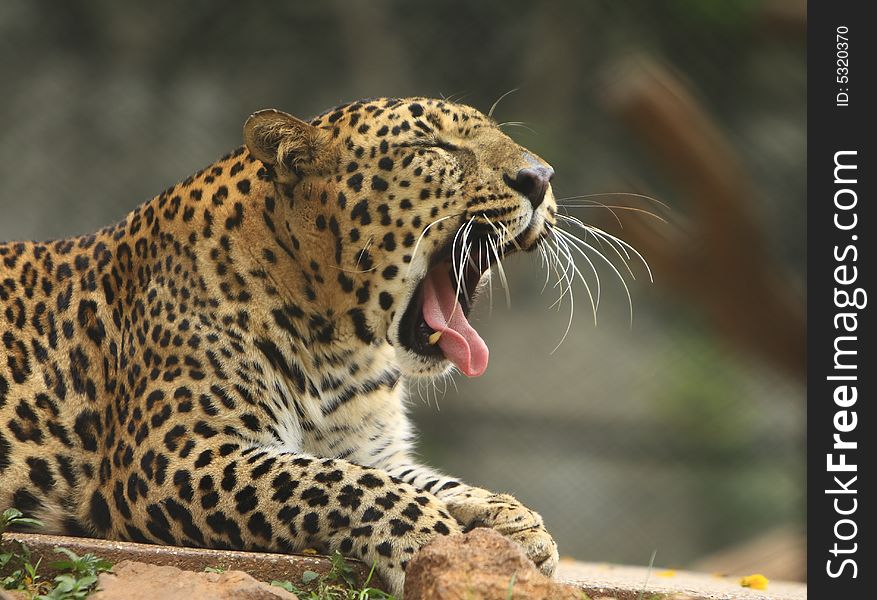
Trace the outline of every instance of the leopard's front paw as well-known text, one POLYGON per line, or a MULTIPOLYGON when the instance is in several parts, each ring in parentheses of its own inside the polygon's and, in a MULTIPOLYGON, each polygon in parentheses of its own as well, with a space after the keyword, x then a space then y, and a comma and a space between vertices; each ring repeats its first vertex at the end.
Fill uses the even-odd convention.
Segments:
POLYGON ((549 577, 553 576, 558 564, 559 557, 556 543, 546 529, 542 526, 535 527, 505 535, 520 545, 524 550, 528 558, 534 562, 540 572, 549 577))
POLYGON ((548 576, 553 575, 558 562, 557 546, 550 534, 546 530, 541 516, 525 506, 512 496, 505 494, 494 494, 478 489, 473 489, 446 500, 449 513, 468 530, 478 527, 489 527, 511 539, 520 545, 529 559, 533 561, 542 573, 548 576))

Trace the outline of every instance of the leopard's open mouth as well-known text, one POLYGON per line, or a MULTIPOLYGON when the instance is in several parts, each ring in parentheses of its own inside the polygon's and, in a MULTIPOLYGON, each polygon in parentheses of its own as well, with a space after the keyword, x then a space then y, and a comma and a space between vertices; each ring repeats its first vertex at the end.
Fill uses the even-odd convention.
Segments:
POLYGON ((485 232, 474 226, 463 245, 455 235, 446 245, 431 256, 426 275, 418 284, 400 321, 398 333, 400 344, 422 357, 449 360, 465 375, 471 377, 480 376, 487 368, 489 353, 486 343, 468 321, 469 314, 478 296, 484 275, 488 273, 499 257, 504 257, 521 247, 519 241, 525 234, 499 248, 489 228, 485 232))

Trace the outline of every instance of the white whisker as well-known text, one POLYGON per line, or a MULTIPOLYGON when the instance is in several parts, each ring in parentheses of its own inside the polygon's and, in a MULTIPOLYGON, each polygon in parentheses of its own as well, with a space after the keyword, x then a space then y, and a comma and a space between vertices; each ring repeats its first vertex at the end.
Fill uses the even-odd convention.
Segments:
POLYGON ((513 246, 518 250, 521 251, 523 250, 516 238, 517 237, 512 236, 508 229, 508 228, 505 224, 500 222, 499 224, 505 233, 505 237, 508 237, 513 246))
POLYGON ((359 271, 359 263, 363 256, 367 251, 370 245, 372 244, 374 237, 370 236, 363 248, 359 251, 354 267, 354 272, 368 272, 366 271, 359 271))
POLYGON ((649 276, 650 282, 654 282, 652 271, 647 261, 639 251, 627 242, 621 239, 616 236, 594 226, 589 226, 589 230, 593 233, 597 232, 613 240, 623 248, 625 248, 637 256, 637 257, 646 269, 649 276))
POLYGON ((540 295, 544 293, 550 280, 551 268, 551 264, 547 252, 544 247, 544 244, 539 244, 539 249, 542 262, 542 267, 545 268, 546 274, 545 281, 540 292, 540 295))
MULTIPOLYGON (((561 339, 551 352, 552 355, 562 344, 565 340, 571 329, 574 316, 574 296, 572 292, 572 281, 566 269, 564 269, 563 276, 565 278, 567 285, 567 290, 569 291, 570 307, 570 312, 566 329, 561 339)), ((557 248, 553 251, 558 262, 560 261, 559 254, 557 254, 559 248, 557 248)), ((561 299, 565 293, 566 292, 562 292, 561 299)))
POLYGON ((568 283, 566 276, 568 272, 568 265, 564 266, 560 259, 558 250, 550 245, 546 245, 546 248, 553 260, 554 270, 557 277, 557 281, 553 287, 560 289, 560 296, 549 307, 549 309, 553 308, 557 306, 559 311, 562 304, 562 300, 568 289, 569 288, 563 286, 568 283))
POLYGON ((500 254, 494 241, 488 238, 492 250, 496 259, 497 270, 500 276, 500 282, 505 292, 507 304, 509 308, 511 304, 509 287, 508 284, 500 256, 500 254))
POLYGON ((460 295, 461 287, 465 290, 464 264, 465 260, 466 245, 466 238, 468 234, 468 229, 471 228, 475 217, 473 216, 464 225, 459 228, 454 237, 452 245, 452 268, 454 272, 456 283, 455 303, 450 315, 447 320, 448 322, 452 319, 459 304, 458 299, 460 295), (460 255, 460 266, 456 265, 456 246, 458 237, 463 231, 463 238, 460 255))
POLYGON ((604 193, 595 193, 565 197, 556 199, 558 203, 570 200, 586 199, 609 196, 625 196, 643 199, 653 202, 668 210, 672 210, 669 205, 653 197, 642 194, 630 192, 606 192, 604 193))
POLYGON ((607 210, 612 213, 615 219, 623 229, 623 225, 615 210, 622 210, 641 213, 654 218, 664 223, 668 223, 667 219, 650 211, 641 208, 616 205, 609 205, 591 200, 587 205, 577 204, 570 204, 558 203, 557 206, 564 208, 586 209, 593 208, 602 208, 607 210))
POLYGON ((610 267, 616 275, 621 283, 625 291, 628 300, 630 316, 630 323, 632 327, 633 315, 633 311, 632 296, 625 280, 621 273, 611 261, 594 247, 573 235, 573 234, 556 226, 555 231, 568 240, 576 245, 582 246, 586 249, 591 251, 610 267))
POLYGON ((474 225, 474 221, 475 217, 473 215, 467 223, 463 234, 461 255, 460 260, 460 272, 461 276, 459 280, 462 284, 463 291, 467 299, 469 296, 465 275, 466 270, 470 263, 471 257, 471 244, 469 240, 469 235, 474 225))
POLYGON ((599 278, 597 278, 597 293, 596 300, 592 293, 589 285, 575 263, 573 255, 568 242, 560 236, 554 237, 556 244, 562 248, 569 263, 572 267, 574 273, 583 284, 588 294, 591 304, 595 327, 597 324, 597 311, 599 306, 600 294, 599 278))
POLYGON ((589 232, 599 241, 602 249, 603 247, 602 240, 606 242, 619 258, 634 281, 636 277, 629 264, 630 254, 624 246, 616 247, 615 242, 618 239, 613 240, 614 236, 610 236, 600 229, 586 224, 575 218, 558 215, 560 217, 584 229, 584 231, 589 232))
POLYGON ((488 280, 489 311, 489 316, 492 316, 493 304, 494 303, 493 296, 493 272, 490 266, 490 257, 487 253, 486 243, 483 239, 479 241, 479 271, 487 274, 488 280), (482 270, 481 265, 481 260, 483 256, 488 264, 486 271, 482 270))
POLYGON ((430 228, 439 223, 448 219, 458 216, 463 213, 457 213, 455 214, 449 215, 435 220, 427 225, 421 233, 416 242, 413 250, 411 254, 411 261, 408 266, 407 271, 409 274, 415 259, 419 245, 430 228))
MULTIPOLYGON (((602 291, 601 281, 596 267, 589 257, 581 248, 574 244, 569 244, 564 239, 564 245, 569 249, 573 249, 588 263, 595 278, 597 288, 596 291, 596 303, 595 310, 599 308, 602 291)), ((551 228, 552 234, 556 234, 558 228, 551 228)), ((559 239, 563 239, 559 236, 555 236, 559 239)))
POLYGON ((508 122, 499 123, 496 127, 501 128, 506 126, 510 126, 519 127, 525 129, 537 135, 539 134, 535 130, 528 126, 522 122, 510 121, 508 122))
POLYGON ((499 103, 505 98, 511 94, 519 90, 519 88, 513 88, 503 94, 493 103, 488 112, 487 115, 488 118, 492 118, 492 116, 499 103))

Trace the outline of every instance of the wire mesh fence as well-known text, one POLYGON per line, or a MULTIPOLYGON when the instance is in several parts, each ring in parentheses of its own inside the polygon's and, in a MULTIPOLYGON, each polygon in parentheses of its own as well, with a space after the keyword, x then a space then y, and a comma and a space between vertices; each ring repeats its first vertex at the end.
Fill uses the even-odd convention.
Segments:
MULTIPOLYGON (((139 203, 241 143, 240 128, 249 112, 272 105, 305 117, 345 100, 375 95, 449 95, 486 110, 503 92, 520 87, 499 104, 497 118, 526 124, 507 131, 555 165, 557 196, 638 190, 670 204, 669 219, 686 224, 703 199, 683 192, 618 115, 606 90, 626 75, 617 65, 629 56, 645 56, 669 67, 715 122, 758 191, 757 198, 744 198, 763 241, 763 250, 799 303, 804 275, 804 107, 803 18, 790 3, 744 0, 721 2, 521 1, 414 3, 394 0, 311 3, 263 2, 120 3, 103 0, 81 3, 9 1, 0 4, 0 123, 0 239, 43 239, 87 232, 116 220, 139 203)), ((432 464, 485 487, 511 491, 543 513, 564 554, 585 559, 644 563, 656 548, 659 563, 680 566, 783 525, 803 531, 803 380, 716 325, 692 292, 678 293, 671 279, 648 285, 641 266, 631 290, 635 318, 630 326, 624 289, 607 267, 600 267, 605 291, 596 327, 581 293, 570 333, 558 350, 552 351, 566 328, 569 305, 548 309, 558 294, 552 283, 541 296, 545 273, 535 259, 519 258, 510 265, 511 309, 499 293, 492 309, 482 302, 474 318, 492 349, 491 368, 479 381, 459 378, 446 391, 411 384, 411 408, 423 436, 421 454, 432 464)), ((748 243, 729 226, 731 244, 742 256, 748 243)), ((593 210, 572 208, 576 218, 591 219, 593 210)), ((631 205, 636 200, 622 196, 610 202, 631 205)), ((711 266, 720 272, 736 259, 711 266)))

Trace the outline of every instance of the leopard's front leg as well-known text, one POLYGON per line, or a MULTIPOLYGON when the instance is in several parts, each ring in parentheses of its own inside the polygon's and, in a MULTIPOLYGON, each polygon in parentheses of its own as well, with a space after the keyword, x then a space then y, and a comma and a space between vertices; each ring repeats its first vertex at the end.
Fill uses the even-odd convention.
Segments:
POLYGON ((169 448, 188 450, 168 453, 148 451, 134 461, 128 473, 119 473, 117 482, 93 491, 81 518, 92 525, 100 535, 113 538, 208 547, 291 552, 310 547, 355 556, 369 565, 376 563, 378 572, 394 594, 401 595, 407 561, 424 545, 437 536, 461 532, 461 527, 436 497, 390 477, 386 472, 336 459, 322 459, 285 452, 271 447, 242 447, 240 439, 210 440, 210 445, 195 435, 168 441, 169 448))
POLYGON ((484 489, 467 485, 454 478, 442 475, 429 468, 405 460, 387 468, 388 472, 402 480, 432 493, 446 503, 448 512, 467 530, 479 527, 490 527, 519 544, 544 575, 552 576, 556 569, 559 557, 556 543, 545 527, 542 517, 509 494, 497 494, 484 489))

